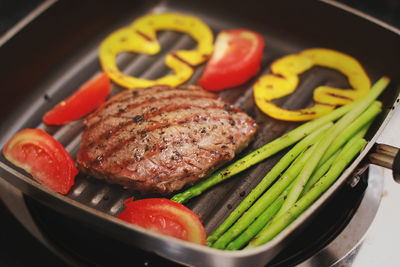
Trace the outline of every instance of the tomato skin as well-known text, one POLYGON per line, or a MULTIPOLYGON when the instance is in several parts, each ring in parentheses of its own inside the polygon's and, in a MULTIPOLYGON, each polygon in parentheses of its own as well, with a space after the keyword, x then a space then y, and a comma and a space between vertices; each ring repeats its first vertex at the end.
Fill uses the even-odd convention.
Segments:
POLYGON ((168 199, 160 198, 145 199, 134 201, 130 198, 125 203, 126 209, 116 217, 125 221, 159 233, 167 235, 184 240, 204 245, 206 244, 206 235, 205 230, 197 215, 193 213, 190 209, 181 204, 168 199))
POLYGON ((78 172, 73 160, 65 149, 58 141, 41 129, 24 129, 12 137, 7 143, 3 149, 3 154, 7 160, 31 174, 34 179, 43 185, 53 190, 62 194, 67 194, 74 183, 75 177, 78 172))
POLYGON ((207 63, 203 74, 198 82, 199 85, 208 90, 217 91, 237 86, 244 83, 259 72, 264 46, 264 40, 262 36, 255 32, 243 29, 234 29, 232 30, 225 30, 220 32, 217 37, 216 40, 214 52, 211 58, 207 63))
POLYGON ((94 110, 104 102, 111 91, 111 85, 110 80, 106 73, 103 72, 84 83, 78 90, 69 97, 59 103, 52 109, 45 114, 42 119, 47 125, 62 125, 68 122, 81 118, 94 110))

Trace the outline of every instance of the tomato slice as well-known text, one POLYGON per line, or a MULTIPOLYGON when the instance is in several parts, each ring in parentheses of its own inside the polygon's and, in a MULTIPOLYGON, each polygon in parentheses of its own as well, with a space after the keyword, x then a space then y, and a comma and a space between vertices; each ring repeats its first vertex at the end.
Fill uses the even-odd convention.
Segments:
POLYGON ((62 194, 66 194, 74 183, 74 179, 78 172, 73 160, 63 146, 58 141, 41 129, 25 129, 13 136, 7 143, 3 149, 3 154, 8 161, 30 173, 35 180, 53 190, 62 194))
POLYGON ((225 30, 220 32, 216 39, 214 51, 211 58, 206 65, 204 72, 198 83, 199 85, 208 90, 214 90, 216 91, 237 86, 244 83, 259 72, 264 46, 264 38, 259 34, 252 31, 241 29, 235 29, 233 30, 225 30))
POLYGON ((42 118, 45 123, 49 125, 61 125, 74 120, 81 118, 94 110, 103 103, 111 91, 111 87, 110 80, 106 73, 104 72, 94 77, 82 85, 76 92, 66 99, 57 104, 54 108, 47 112, 42 118))
POLYGON ((134 201, 130 198, 125 203, 126 209, 116 217, 125 221, 159 233, 167 235, 184 240, 200 244, 205 245, 206 241, 206 235, 205 230, 197 215, 193 213, 190 209, 181 204, 168 199, 160 198, 145 199, 134 201))

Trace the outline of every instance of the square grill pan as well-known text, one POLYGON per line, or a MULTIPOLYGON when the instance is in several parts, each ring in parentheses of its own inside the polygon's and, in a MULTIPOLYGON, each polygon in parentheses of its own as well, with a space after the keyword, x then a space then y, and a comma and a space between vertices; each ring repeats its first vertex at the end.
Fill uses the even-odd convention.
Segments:
MULTIPOLYGON (((26 194, 46 205, 66 215, 86 222, 115 238, 180 263, 195 265, 239 266, 244 264, 263 265, 273 258, 316 213, 345 182, 357 166, 364 163, 363 159, 389 118, 396 102, 400 73, 398 65, 400 41, 399 32, 337 7, 335 2, 294 1, 245 1, 216 2, 208 1, 113 1, 99 1, 94 5, 87 2, 63 1, 54 4, 9 41, 0 48, 1 70, 3 85, 0 114, 6 118, 0 125, 0 147, 4 145, 10 137, 23 128, 42 128, 55 137, 75 159, 78 150, 83 126, 82 119, 60 127, 45 126, 41 121, 43 114, 57 103, 71 94, 83 83, 101 71, 98 56, 99 43, 109 34, 120 27, 129 25, 137 18, 148 13, 169 12, 179 12, 197 16, 210 26, 215 36, 221 29, 246 28, 259 32, 264 36, 266 44, 259 74, 244 85, 220 93, 221 98, 237 106, 255 118, 260 128, 255 141, 237 157, 242 156, 296 127, 298 123, 278 121, 268 117, 258 110, 253 101, 252 86, 258 77, 268 72, 269 66, 275 59, 310 47, 322 47, 335 49, 351 55, 359 60, 373 82, 385 74, 394 80, 381 97, 385 112, 377 119, 367 135, 371 141, 364 151, 325 194, 294 223, 268 244, 252 250, 234 251, 222 251, 193 244, 157 234, 123 222, 113 218, 124 209, 123 202, 133 195, 117 185, 113 185, 79 174, 70 192, 65 196, 53 192, 37 183, 27 174, 0 157, 0 176, 26 194)), ((283 151, 188 202, 187 206, 202 217, 207 234, 211 233, 229 214, 274 165, 285 152, 283 151)), ((157 35, 163 51, 154 56, 125 53, 118 56, 118 65, 124 73, 143 78, 151 79, 163 76, 171 71, 164 66, 164 57, 169 52, 178 49, 193 49, 197 44, 188 36, 177 32, 163 31, 157 35)), ((286 108, 295 109, 312 105, 312 94, 315 87, 323 84, 344 88, 348 86, 346 78, 333 70, 315 67, 301 75, 301 83, 295 93, 281 100, 280 105, 286 108)), ((196 84, 204 68, 203 64, 186 84, 196 84)), ((112 95, 124 90, 113 84, 112 95)), ((144 196, 134 194, 135 199, 146 197, 159 197, 158 195, 144 196)))

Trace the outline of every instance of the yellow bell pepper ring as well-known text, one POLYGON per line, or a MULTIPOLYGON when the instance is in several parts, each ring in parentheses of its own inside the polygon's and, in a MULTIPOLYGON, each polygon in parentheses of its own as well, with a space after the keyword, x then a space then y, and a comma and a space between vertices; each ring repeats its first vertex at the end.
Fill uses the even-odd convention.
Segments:
POLYGON ((119 29, 111 34, 101 43, 99 53, 100 61, 103 69, 113 81, 122 86, 127 88, 146 87, 152 86, 158 84, 166 84, 172 86, 176 86, 181 84, 188 80, 193 75, 194 67, 206 61, 211 55, 213 51, 213 34, 209 27, 199 19, 193 16, 174 13, 163 13, 161 14, 150 14, 135 20, 131 26, 119 29), (172 69, 174 73, 154 80, 142 79, 127 75, 121 72, 118 68, 116 62, 116 56, 122 52, 130 52, 154 55, 160 51, 160 46, 155 33, 160 30, 170 30, 188 33, 198 44, 194 50, 180 50, 174 51, 168 54, 165 59, 165 64, 172 69))
POLYGON ((297 54, 288 55, 277 60, 271 66, 271 74, 264 75, 258 80, 254 86, 254 96, 256 104, 263 112, 272 117, 277 119, 291 121, 304 121, 316 118, 331 111, 338 105, 344 105, 362 97, 369 91, 371 85, 370 80, 363 68, 357 60, 350 56, 340 52, 333 50, 321 48, 314 48, 305 50, 297 54), (293 93, 297 88, 299 81, 299 75, 316 65, 331 68, 336 70, 347 76, 351 89, 343 89, 326 86, 319 86, 314 90, 313 97, 315 104, 313 107, 296 110, 287 110, 279 107, 271 101, 293 93))

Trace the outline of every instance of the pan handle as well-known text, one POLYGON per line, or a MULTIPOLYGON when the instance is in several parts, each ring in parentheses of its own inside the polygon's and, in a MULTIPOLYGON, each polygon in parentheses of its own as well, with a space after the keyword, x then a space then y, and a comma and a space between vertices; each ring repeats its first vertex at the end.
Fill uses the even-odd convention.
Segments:
POLYGON ((400 149, 389 145, 383 144, 379 144, 375 145, 372 153, 369 153, 369 161, 373 164, 381 166, 390 169, 392 169, 393 173, 393 177, 396 182, 400 184, 400 149))

